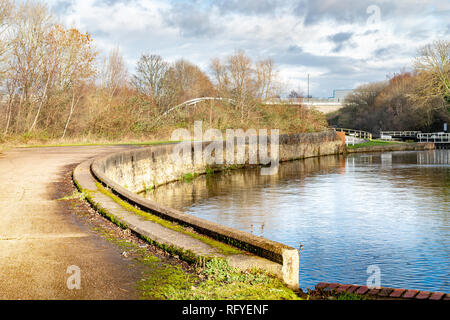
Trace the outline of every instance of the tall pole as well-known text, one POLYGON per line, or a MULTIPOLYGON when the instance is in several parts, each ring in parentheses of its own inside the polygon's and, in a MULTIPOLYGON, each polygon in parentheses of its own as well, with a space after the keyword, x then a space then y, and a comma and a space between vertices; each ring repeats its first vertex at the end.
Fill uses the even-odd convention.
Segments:
POLYGON ((310 102, 309 86, 309 72, 307 76, 308 80, 308 87, 307 85, 308 89, 307 88, 308 91, 307 95, 308 99, 308 102, 310 102))

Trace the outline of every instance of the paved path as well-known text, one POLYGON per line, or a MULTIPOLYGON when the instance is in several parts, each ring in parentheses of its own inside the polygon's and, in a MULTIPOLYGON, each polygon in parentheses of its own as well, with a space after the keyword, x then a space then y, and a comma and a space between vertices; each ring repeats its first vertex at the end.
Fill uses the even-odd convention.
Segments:
POLYGON ((124 149, 124 146, 88 146, 84 147, 65 147, 16 149, 0 154, 0 299, 120 299, 135 298, 133 285, 140 275, 131 266, 131 262, 122 257, 120 249, 105 240, 94 232, 67 209, 67 203, 56 200, 58 184, 64 174, 64 168, 71 164, 79 163, 98 154, 124 149), (68 290, 66 283, 68 278, 67 267, 75 265, 81 269, 81 290, 68 290))

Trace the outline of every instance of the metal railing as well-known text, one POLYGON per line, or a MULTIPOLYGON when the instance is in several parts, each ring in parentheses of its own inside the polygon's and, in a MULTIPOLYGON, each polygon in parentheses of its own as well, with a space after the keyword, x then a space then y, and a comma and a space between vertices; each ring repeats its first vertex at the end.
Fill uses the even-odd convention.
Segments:
POLYGON ((435 133, 420 133, 416 136, 419 142, 424 142, 443 143, 450 143, 450 133, 439 132, 435 133))
POLYGON ((368 140, 372 140, 372 133, 360 130, 349 129, 345 128, 332 128, 336 131, 339 132, 343 132, 348 136, 354 136, 352 137, 368 140))
POLYGON ((399 137, 415 137, 422 132, 420 131, 380 131, 380 135, 382 136, 399 137))

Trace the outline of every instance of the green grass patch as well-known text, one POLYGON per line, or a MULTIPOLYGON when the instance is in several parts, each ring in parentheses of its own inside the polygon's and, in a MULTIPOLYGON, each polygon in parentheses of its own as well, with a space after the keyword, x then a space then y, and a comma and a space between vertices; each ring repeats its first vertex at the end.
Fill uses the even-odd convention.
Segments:
POLYGON ((156 296, 161 299, 180 300, 300 300, 297 294, 288 288, 279 280, 267 274, 255 270, 244 272, 231 267, 228 264, 224 259, 218 259, 214 258, 207 262, 204 268, 196 275, 187 275, 179 268, 172 267, 168 268, 159 268, 158 261, 152 258, 147 262, 151 270, 156 266, 157 272, 151 271, 139 284, 139 289, 143 292, 143 296, 156 296))
POLYGON ((75 185, 78 190, 83 196, 84 199, 88 201, 95 210, 103 216, 118 226, 123 229, 127 229, 128 225, 125 223, 116 218, 113 214, 110 213, 98 203, 97 202, 93 200, 92 195, 95 191, 89 190, 82 188, 80 184, 74 178, 73 180, 75 185))
POLYGON ((155 187, 154 185, 146 185, 145 181, 143 184, 143 191, 141 192, 146 193, 148 193, 154 191, 155 187))
POLYGON ((107 240, 111 242, 137 260, 142 268, 142 273, 141 278, 136 284, 136 288, 140 299, 162 300, 167 299, 171 299, 175 292, 183 293, 185 295, 189 292, 194 284, 199 281, 198 275, 190 273, 185 270, 180 266, 164 262, 158 257, 148 253, 146 249, 129 240, 119 238, 112 232, 103 228, 94 228, 95 231, 103 236, 107 240))
POLYGON ((368 298, 364 296, 355 294, 353 293, 345 293, 343 294, 337 294, 333 296, 334 300, 368 300, 368 298))
POLYGON ((400 143, 399 142, 393 141, 373 140, 367 142, 351 145, 347 145, 347 148, 350 149, 355 149, 364 147, 381 146, 396 144, 400 143))
POLYGON ((296 293, 284 285, 282 281, 268 274, 255 269, 244 272, 229 266, 228 262, 220 258, 213 258, 205 262, 202 268, 197 268, 195 272, 189 272, 180 266, 165 262, 130 240, 119 239, 112 231, 101 228, 93 229, 100 234, 107 240, 118 246, 132 257, 136 259, 143 268, 141 278, 136 285, 140 299, 165 300, 301 300, 296 293))
POLYGON ((78 199, 83 200, 85 199, 87 194, 84 192, 73 191, 72 195, 67 196, 57 199, 57 201, 72 200, 78 199))
POLYGON ((185 271, 179 266, 162 263, 159 258, 152 256, 146 256, 139 260, 145 267, 142 278, 137 285, 138 290, 142 299, 173 300, 177 299, 180 300, 188 299, 193 286, 198 280, 198 276, 194 274, 190 274, 185 271))
POLYGON ((209 166, 206 166, 205 171, 206 176, 208 177, 212 175, 217 171, 218 171, 218 170, 209 166))
POLYGON ((199 174, 197 173, 187 173, 185 174, 181 177, 180 181, 187 182, 192 182, 195 178, 199 176, 199 174))

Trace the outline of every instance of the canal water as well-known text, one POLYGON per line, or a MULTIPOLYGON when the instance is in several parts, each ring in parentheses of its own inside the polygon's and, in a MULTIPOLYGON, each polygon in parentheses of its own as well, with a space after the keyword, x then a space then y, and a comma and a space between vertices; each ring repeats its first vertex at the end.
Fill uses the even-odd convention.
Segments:
POLYGON ((393 152, 313 158, 280 164, 279 174, 272 176, 261 176, 258 168, 217 173, 209 176, 201 176, 190 182, 178 182, 163 186, 147 194, 148 198, 202 218, 245 231, 298 248, 302 246, 300 258, 300 288, 310 288, 320 282, 334 282, 365 285, 372 272, 380 268, 381 286, 450 292, 450 150, 393 152))

